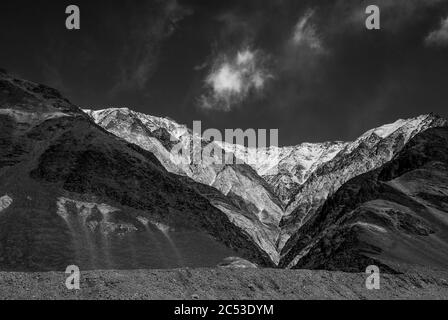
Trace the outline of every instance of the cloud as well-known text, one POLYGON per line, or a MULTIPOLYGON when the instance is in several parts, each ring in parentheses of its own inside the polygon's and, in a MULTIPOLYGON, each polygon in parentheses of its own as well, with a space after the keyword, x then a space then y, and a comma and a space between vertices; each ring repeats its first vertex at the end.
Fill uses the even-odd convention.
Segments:
POLYGON ((428 45, 441 46, 448 45, 448 17, 444 19, 441 22, 440 28, 429 33, 427 37, 425 39, 425 43, 428 45))
POLYGON ((314 15, 314 10, 309 9, 305 13, 298 21, 294 28, 292 39, 291 39, 293 44, 299 46, 307 46, 313 49, 320 50, 322 49, 322 44, 320 39, 318 35, 314 24, 310 21, 314 15))
POLYGON ((229 111, 233 108, 239 105, 253 93, 258 93, 262 91, 265 86, 267 81, 273 77, 266 66, 266 56, 260 51, 245 48, 232 56, 224 55, 219 56, 215 61, 208 75, 205 80, 205 85, 206 93, 201 96, 199 105, 202 109, 229 111))
POLYGON ((321 25, 317 25, 317 16, 314 10, 309 8, 302 12, 299 18, 291 22, 288 27, 287 37, 284 38, 283 49, 278 55, 277 64, 277 70, 276 74, 283 78, 287 78, 295 86, 304 81, 306 82, 316 77, 323 58, 327 56, 331 53, 330 49, 324 44, 320 33, 323 28, 321 25))

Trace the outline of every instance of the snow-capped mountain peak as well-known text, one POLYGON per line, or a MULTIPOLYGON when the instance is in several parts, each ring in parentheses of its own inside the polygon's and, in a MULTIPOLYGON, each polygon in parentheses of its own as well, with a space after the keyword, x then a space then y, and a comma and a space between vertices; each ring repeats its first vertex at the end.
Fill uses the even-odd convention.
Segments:
POLYGON ((173 120, 167 117, 158 117, 137 112, 125 107, 126 108, 112 108, 97 110, 84 109, 83 111, 92 117, 96 123, 104 127, 116 125, 120 123, 110 123, 119 118, 121 123, 129 123, 133 121, 141 121, 143 125, 152 131, 162 128, 168 131, 176 139, 189 132, 187 126, 179 124, 173 120))
POLYGON ((350 152, 354 149, 359 146, 359 144, 368 140, 375 140, 379 141, 388 137, 394 134, 403 133, 405 138, 404 141, 405 143, 417 133, 430 127, 435 126, 446 126, 446 120, 434 114, 430 113, 431 114, 424 114, 413 118, 405 119, 400 119, 392 123, 383 125, 379 127, 369 130, 363 134, 348 147, 347 152, 350 152))
MULTIPOLYGON (((252 148, 237 144, 217 141, 211 142, 244 162, 239 166, 203 162, 199 164, 192 162, 190 158, 173 155, 171 151, 173 140, 189 147, 194 133, 188 127, 167 118, 151 116, 136 112, 126 108, 114 108, 96 111, 86 110, 96 123, 118 136, 153 153, 167 170, 174 173, 187 176, 200 183, 214 187, 224 195, 233 199, 256 219, 256 223, 239 222, 243 228, 249 232, 258 244, 265 248, 274 260, 278 259, 278 252, 294 232, 316 212, 326 199, 341 187, 349 179, 379 167, 391 159, 412 138, 419 133, 433 127, 447 126, 447 120, 432 114, 422 115, 414 118, 404 119, 369 130, 352 142, 343 142, 303 143, 295 146, 252 148), (260 233, 267 232, 269 240, 260 242, 260 233), (257 226, 261 222, 263 227, 257 226)), ((210 142, 202 140, 202 144, 206 145, 210 142)))

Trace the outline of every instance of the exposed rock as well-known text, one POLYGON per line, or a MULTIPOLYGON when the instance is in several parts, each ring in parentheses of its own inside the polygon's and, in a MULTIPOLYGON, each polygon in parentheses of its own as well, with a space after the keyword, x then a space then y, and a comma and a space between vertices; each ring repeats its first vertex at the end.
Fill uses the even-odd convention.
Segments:
POLYGON ((241 257, 251 262, 227 261, 228 266, 248 265, 317 268, 334 270, 361 271, 367 263, 380 265, 391 273, 397 270, 389 261, 438 266, 446 265, 448 253, 445 247, 448 205, 445 129, 430 129, 447 126, 447 121, 434 115, 426 115, 393 123, 369 131, 353 142, 306 143, 293 147, 256 149, 199 139, 198 149, 185 153, 198 139, 187 127, 167 118, 149 116, 123 108, 83 112, 54 89, 0 73, 0 195, 0 254, 0 268, 17 270, 53 270, 76 262, 88 268, 152 268, 198 266, 215 266, 226 257, 241 257), (211 161, 194 162, 194 157, 213 146, 211 161), (246 162, 228 164, 217 161, 226 149, 231 159, 246 162))
MULTIPOLYGON (((261 241, 258 235, 261 231, 257 224, 244 222, 238 226, 246 230, 258 245, 268 252, 274 262, 278 262, 278 253, 290 236, 315 214, 329 196, 335 192, 347 181, 354 177, 379 167, 391 159, 413 136, 431 127, 447 126, 447 121, 433 115, 427 115, 400 121, 370 130, 353 142, 305 143, 291 147, 248 148, 240 145, 217 141, 213 143, 246 164, 240 165, 218 165, 205 163, 193 164, 190 157, 180 157, 170 152, 173 141, 179 142, 185 148, 192 143, 192 133, 186 126, 181 125, 170 119, 150 116, 124 108, 93 111, 85 111, 100 125, 111 132, 154 153, 168 171, 178 174, 186 175, 198 182, 213 186, 227 196, 246 215, 250 214, 257 218, 270 236, 261 241)), ((203 140, 203 147, 209 143, 203 140)), ((230 217, 229 210, 224 210, 230 217)))
MULTIPOLYGON (((236 160, 231 164, 226 164, 218 160, 218 152, 212 154, 216 162, 201 161, 197 164, 193 161, 194 153, 182 152, 171 152, 174 144, 180 144, 177 150, 195 150, 192 145, 194 137, 192 132, 186 126, 181 125, 170 119, 151 116, 132 111, 126 108, 114 108, 96 111, 85 110, 98 124, 114 134, 153 153, 165 168, 172 173, 187 176, 200 183, 214 187, 227 197, 225 205, 212 201, 213 205, 228 215, 232 222, 251 236, 254 242, 266 252, 274 263, 279 262, 279 257, 276 244, 280 231, 278 227, 283 214, 282 204, 273 193, 269 185, 247 164, 238 164, 236 160)), ((215 143, 198 139, 202 142, 199 152, 203 153, 206 147, 211 148, 215 143)), ((221 150, 218 145, 215 145, 216 150, 221 150)), ((229 157, 234 157, 230 153, 229 157)))
POLYGON ((362 272, 369 264, 375 264, 390 272, 394 272, 399 265, 406 264, 429 266, 444 269, 448 264, 448 221, 446 214, 448 195, 448 128, 433 128, 419 134, 409 141, 399 153, 389 162, 377 169, 354 178, 345 184, 332 196, 327 200, 321 210, 304 224, 290 239, 284 248, 280 266, 288 267, 362 272))
POLYGON ((224 261, 219 264, 218 263, 218 267, 227 268, 256 268, 258 267, 254 264, 244 259, 237 257, 229 257, 222 260, 224 261))
POLYGON ((347 145, 332 159, 319 165, 303 185, 301 185, 295 196, 287 206, 285 215, 281 223, 282 233, 280 247, 285 243, 291 234, 295 232, 320 209, 326 199, 337 191, 344 183, 357 176, 380 167, 393 158, 407 143, 414 136, 430 128, 439 127, 446 127, 448 123, 446 119, 430 114, 414 118, 403 120, 368 131, 355 141, 347 145))
POLYGON ((7 270, 61 270, 72 263, 84 268, 161 268, 185 266, 214 266, 228 255, 238 255, 266 266, 272 265, 272 261, 264 251, 254 243, 249 234, 229 221, 228 216, 216 208, 197 189, 194 181, 169 173, 153 154, 135 145, 131 144, 100 128, 84 113, 65 99, 55 90, 3 74, 0 78, 0 146, 0 194, 12 195, 14 202, 0 213, 0 268, 7 270), (166 232, 160 231, 154 223, 169 226, 166 232), (137 217, 143 217, 152 223, 145 226, 137 217))

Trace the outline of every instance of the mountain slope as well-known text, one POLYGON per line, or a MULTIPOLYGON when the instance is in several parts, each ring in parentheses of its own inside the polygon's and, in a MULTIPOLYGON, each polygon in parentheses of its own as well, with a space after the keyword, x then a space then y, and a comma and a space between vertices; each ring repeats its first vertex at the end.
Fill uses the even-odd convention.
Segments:
MULTIPOLYGON (((129 110, 125 108, 113 108, 97 111, 85 110, 97 123, 109 131, 152 152, 170 172, 188 176, 198 182, 212 186, 219 190, 235 204, 260 222, 239 225, 251 233, 255 230, 253 237, 271 256, 274 261, 278 261, 278 253, 291 235, 319 210, 327 198, 337 191, 339 187, 352 178, 379 167, 391 159, 412 137, 428 128, 446 126, 448 121, 431 114, 398 121, 368 131, 353 142, 306 143, 289 147, 248 148, 241 145, 217 141, 212 144, 246 162, 241 165, 219 165, 207 163, 194 164, 190 154, 180 156, 172 151, 173 145, 180 144, 184 149, 192 144, 193 134, 186 126, 181 125, 170 119, 151 116, 129 110), (260 233, 269 236, 262 245, 259 240, 260 233)), ((210 142, 202 140, 203 145, 201 151, 210 142)))
POLYGON ((327 198, 333 194, 346 182, 352 178, 381 166, 393 158, 406 144, 412 137, 430 128, 448 126, 448 121, 433 114, 429 114, 405 120, 399 120, 394 123, 370 130, 353 142, 348 144, 329 161, 321 163, 310 176, 305 183, 300 186, 286 208, 286 212, 281 223, 282 232, 280 248, 286 242, 290 235, 298 229, 319 210, 327 198))
MULTIPOLYGON (((116 135, 153 153, 169 172, 189 177, 198 182, 216 188, 225 196, 220 202, 211 201, 216 207, 225 212, 236 225, 250 234, 255 243, 268 253, 272 260, 277 263, 279 258, 276 244, 280 231, 278 227, 283 214, 282 204, 273 193, 267 182, 263 179, 248 165, 243 163, 239 164, 234 160, 232 164, 226 164, 218 159, 218 152, 222 149, 213 142, 206 141, 199 137, 200 147, 197 152, 194 147, 193 133, 183 125, 178 124, 170 119, 155 117, 132 111, 126 108, 114 108, 96 111, 83 110, 89 115, 103 128, 116 135), (196 152, 205 153, 206 148, 215 147, 212 159, 217 161, 193 161, 195 156, 196 152)), ((229 157, 234 157, 230 153, 229 157)))
POLYGON ((431 128, 419 134, 409 141, 399 153, 389 162, 377 169, 354 178, 345 184, 332 196, 327 200, 319 212, 307 221, 289 240, 283 250, 281 265, 285 267, 352 271, 364 271, 369 264, 381 265, 384 271, 398 271, 400 266, 409 264, 445 268, 448 262, 448 128, 431 128))
POLYGON ((217 142, 227 151, 235 153, 236 157, 240 159, 245 159, 246 163, 253 167, 257 174, 265 179, 285 206, 288 203, 300 185, 302 185, 319 166, 324 163, 329 161, 349 143, 341 142, 309 143, 303 143, 297 146, 283 147, 278 147, 272 146, 268 148, 249 148, 239 145, 217 142))
POLYGON ((271 258, 251 240, 250 235, 230 222, 226 214, 216 208, 204 197, 194 181, 167 172, 154 155, 111 134, 95 124, 88 116, 53 89, 0 73, 0 268, 4 270, 50 270, 63 269, 70 264, 77 264, 82 268, 157 268, 183 266, 213 266, 228 256, 239 255, 262 265, 272 265, 271 258))
POLYGON ((270 148, 256 154, 243 146, 200 140, 199 149, 180 154, 176 148, 189 150, 196 138, 188 128, 170 119, 150 116, 124 109, 112 109, 83 112, 51 88, 14 78, 2 72, 0 78, 0 263, 1 269, 52 270, 74 263, 84 268, 161 268, 181 266, 214 266, 229 256, 239 256, 263 266, 322 268, 335 270, 360 271, 367 262, 381 264, 393 272, 392 262, 441 266, 446 263, 445 237, 446 188, 445 133, 446 120, 430 114, 369 130, 354 142, 303 144, 294 147, 270 148), (249 163, 235 164, 192 161, 196 152, 203 152, 210 146, 214 146, 213 161, 225 150, 232 150, 231 159, 242 158, 249 163))

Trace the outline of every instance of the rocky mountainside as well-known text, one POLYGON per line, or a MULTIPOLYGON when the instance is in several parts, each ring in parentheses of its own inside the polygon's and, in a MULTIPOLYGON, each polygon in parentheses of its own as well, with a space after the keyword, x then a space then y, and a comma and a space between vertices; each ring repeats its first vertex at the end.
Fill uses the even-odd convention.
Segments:
POLYGON ((239 145, 224 143, 219 144, 227 151, 234 152, 237 158, 244 159, 259 175, 265 179, 285 206, 297 190, 311 175, 318 167, 334 158, 348 143, 342 142, 309 143, 305 143, 295 146, 287 147, 249 148, 239 145))
MULTIPOLYGON (((288 147, 248 148, 241 145, 217 141, 212 143, 239 159, 243 159, 246 165, 218 166, 205 163, 193 165, 191 158, 177 157, 170 150, 171 144, 180 141, 183 146, 191 144, 192 132, 188 128, 169 119, 150 116, 123 108, 113 108, 96 111, 85 110, 98 124, 113 133, 154 153, 169 171, 180 174, 184 174, 199 182, 215 187, 225 195, 240 199, 246 205, 242 209, 246 211, 253 207, 252 213, 256 215, 269 235, 269 245, 261 244, 274 258, 274 250, 280 252, 289 237, 317 212, 327 198, 346 182, 352 178, 379 167, 391 159, 412 137, 428 128, 446 126, 448 122, 440 117, 430 114, 405 120, 401 120, 368 131, 353 142, 304 143, 296 146, 288 147), (270 245, 275 241, 274 248, 270 245)), ((205 140, 204 145, 210 143, 205 140)), ((253 237, 258 240, 258 235, 253 237)))
MULTIPOLYGON (((214 266, 229 256, 240 256, 261 265, 272 265, 272 259, 253 240, 251 234, 236 226, 231 215, 219 210, 209 201, 212 197, 233 214, 239 210, 234 204, 221 197, 214 188, 197 183, 188 178, 169 173, 153 154, 112 134, 98 126, 83 112, 51 88, 15 78, 1 71, 0 76, 0 269, 5 270, 64 270, 67 265, 78 264, 82 269, 117 268, 127 269, 142 268, 164 268, 180 266, 214 266)), ((240 216, 241 221, 250 221, 251 217, 240 216)))
POLYGON ((292 236, 284 247, 281 265, 286 267, 354 271, 363 271, 367 265, 376 264, 391 272, 396 271, 398 267, 404 264, 414 264, 445 269, 448 264, 448 127, 429 129, 413 137, 393 159, 379 168, 351 179, 326 201, 322 208, 314 215, 292 236))
POLYGON ((392 271, 396 270, 389 260, 400 263, 442 265, 446 262, 445 240, 446 186, 444 161, 446 120, 431 114, 396 122, 368 131, 353 142, 304 143, 297 146, 256 149, 204 139, 171 119, 147 115, 124 108, 115 108, 95 111, 79 109, 53 89, 0 73, 0 268, 10 270, 56 270, 73 263, 85 268, 167 268, 181 266, 214 266, 234 260, 239 265, 281 266, 291 268, 321 268, 335 270, 358 271, 368 262, 382 264, 392 271), (220 159, 226 150, 232 162, 224 164, 220 159), (206 161, 196 161, 204 152, 212 156, 206 161))
MULTIPOLYGON (((282 205, 271 189, 268 183, 250 166, 244 163, 238 164, 236 160, 232 160, 230 164, 218 159, 218 152, 222 152, 221 146, 210 141, 206 141, 199 136, 200 145, 197 151, 194 147, 193 132, 183 125, 179 124, 172 120, 143 114, 124 108, 113 108, 97 111, 85 110, 100 126, 119 137, 139 146, 155 155, 168 171, 191 178, 199 183, 212 187, 220 191, 227 203, 231 203, 233 208, 221 201, 216 201, 214 197, 210 198, 214 206, 227 214, 236 225, 250 234, 254 242, 266 251, 274 262, 278 263, 279 257, 276 245, 280 231, 279 226, 283 213, 282 205), (215 153, 209 152, 215 161, 193 161, 197 153, 203 154, 211 147, 215 148, 215 153)), ((229 157, 235 157, 234 153, 230 154, 229 157)))
POLYGON ((282 231, 281 242, 285 243, 291 234, 301 227, 308 219, 312 217, 323 204, 327 198, 333 194, 346 182, 352 178, 369 171, 376 169, 392 159, 406 144, 412 137, 430 128, 448 126, 448 121, 433 114, 429 114, 405 120, 399 120, 392 124, 385 125, 368 131, 353 142, 349 143, 329 161, 319 164, 312 174, 298 189, 286 208, 286 213, 282 221, 282 231))

